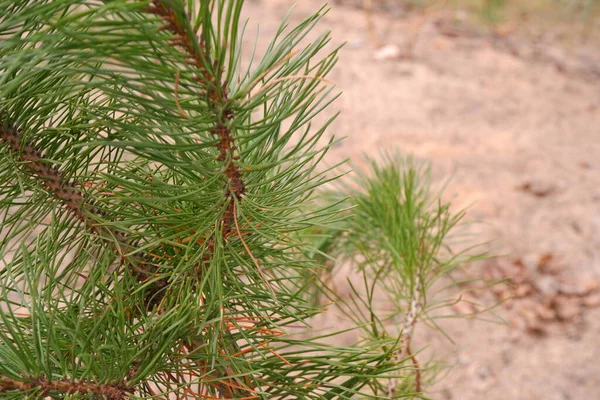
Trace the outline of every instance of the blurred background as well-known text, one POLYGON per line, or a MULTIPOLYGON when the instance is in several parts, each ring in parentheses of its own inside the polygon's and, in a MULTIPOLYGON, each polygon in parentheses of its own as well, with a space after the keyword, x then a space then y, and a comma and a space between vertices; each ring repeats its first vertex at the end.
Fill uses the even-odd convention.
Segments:
MULTIPOLYGON (((510 324, 486 323, 475 318, 446 320, 440 324, 454 343, 421 325, 416 329, 415 340, 454 367, 427 394, 435 399, 537 400, 600 399, 600 295, 598 281, 600 274, 600 1, 594 0, 336 0, 314 34, 330 29, 334 35, 330 50, 344 43, 339 63, 329 77, 343 94, 326 113, 342 112, 327 134, 347 138, 331 149, 326 160, 330 165, 349 157, 358 163, 363 152, 376 157, 379 151, 392 149, 431 161, 436 179, 450 179, 444 195, 458 209, 469 207, 468 219, 481 222, 473 227, 479 240, 495 240, 495 253, 503 256, 467 266, 464 278, 508 279, 510 286, 468 291, 454 306, 456 313, 469 313, 501 302, 492 312, 510 324)), ((249 0, 245 11, 251 20, 245 40, 252 49, 255 29, 260 24, 260 52, 277 31, 280 21, 297 2, 290 19, 295 24, 315 12, 323 3, 318 0, 249 0)))

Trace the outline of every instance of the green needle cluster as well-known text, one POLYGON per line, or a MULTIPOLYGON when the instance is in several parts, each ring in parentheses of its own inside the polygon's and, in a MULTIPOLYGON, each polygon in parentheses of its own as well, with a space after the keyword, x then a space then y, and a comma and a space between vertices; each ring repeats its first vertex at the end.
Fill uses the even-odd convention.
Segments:
MULTIPOLYGON (((330 203, 315 202, 315 191, 336 175, 317 167, 333 141, 323 147, 322 135, 332 119, 316 130, 309 122, 338 96, 324 78, 337 61, 336 51, 320 54, 330 40, 328 32, 307 43, 306 37, 327 9, 322 9, 293 28, 284 20, 260 59, 241 48, 245 25, 241 18, 243 0, 0 0, 0 257, 0 399, 317 399, 386 398, 380 382, 412 382, 413 373, 399 374, 409 363, 397 357, 404 341, 393 335, 373 335, 368 340, 346 348, 325 344, 329 335, 308 335, 310 319, 324 309, 307 296, 318 282, 326 256, 311 240, 314 230, 338 229, 348 212, 344 195, 330 203)), ((354 197, 361 212, 355 223, 376 223, 361 234, 382 233, 386 239, 386 274, 408 277, 391 281, 384 287, 402 297, 426 289, 428 273, 433 272, 439 241, 423 247, 431 228, 443 235, 456 220, 443 220, 446 210, 397 232, 423 205, 410 203, 386 223, 378 211, 395 210, 393 200, 377 193, 399 189, 372 187, 367 197, 391 204, 366 203, 362 197, 354 197)), ((344 236, 344 249, 353 243, 369 257, 374 243, 352 235, 344 236)), ((413 385, 402 392, 393 390, 392 397, 414 396, 413 385)))

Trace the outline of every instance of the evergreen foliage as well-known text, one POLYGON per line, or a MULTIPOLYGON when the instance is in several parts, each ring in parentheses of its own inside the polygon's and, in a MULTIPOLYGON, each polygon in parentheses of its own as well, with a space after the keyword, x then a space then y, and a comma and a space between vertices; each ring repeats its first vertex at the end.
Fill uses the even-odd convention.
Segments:
MULTIPOLYGON (((368 339, 349 347, 326 345, 320 336, 297 335, 322 308, 306 297, 313 286, 332 296, 326 286, 316 283, 325 253, 316 249, 314 230, 343 229, 350 234, 320 234, 337 248, 356 249, 368 257, 360 270, 390 293, 413 302, 410 328, 424 311, 424 297, 430 281, 445 274, 450 265, 436 259, 443 238, 460 217, 450 217, 445 206, 428 213, 424 188, 415 185, 415 175, 396 175, 402 166, 392 162, 386 170, 375 170, 376 180, 365 179, 367 192, 315 206, 315 190, 330 179, 327 171, 317 168, 329 146, 321 146, 325 127, 312 129, 309 122, 336 97, 324 79, 335 63, 337 50, 324 56, 319 53, 329 42, 328 32, 303 45, 325 8, 291 29, 284 20, 263 58, 242 63, 242 0, 22 0, 0 0, 0 208, 2 216, 0 287, 0 399, 48 398, 57 399, 218 399, 328 399, 414 397, 422 390, 413 370, 421 371, 408 347, 407 328, 389 335, 373 313, 368 339), (383 231, 385 256, 373 251, 383 231), (357 218, 345 220, 347 206, 356 206, 357 218)), ((398 302, 399 313, 407 310, 405 302, 398 302)))

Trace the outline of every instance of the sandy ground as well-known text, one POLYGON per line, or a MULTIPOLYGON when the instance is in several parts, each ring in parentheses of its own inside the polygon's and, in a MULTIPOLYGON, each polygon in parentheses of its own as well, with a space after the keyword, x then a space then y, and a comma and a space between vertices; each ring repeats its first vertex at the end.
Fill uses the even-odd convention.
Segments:
MULTIPOLYGON (((343 112, 328 134, 348 138, 330 152, 328 161, 332 163, 347 157, 357 160, 364 151, 371 154, 393 148, 431 160, 437 176, 453 178, 446 192, 458 207, 472 205, 469 218, 486 222, 480 237, 497 238, 501 252, 511 260, 529 260, 549 252, 566 276, 574 281, 599 279, 600 262, 600 50, 593 43, 557 44, 551 33, 536 38, 494 37, 472 27, 449 25, 443 17, 380 13, 373 18, 382 45, 393 45, 402 51, 418 26, 419 33, 411 59, 379 57, 366 32, 364 14, 354 6, 335 4, 320 26, 333 31, 332 48, 346 41, 339 63, 330 77, 344 93, 331 109, 343 112)), ((429 332, 416 330, 419 340, 456 367, 427 394, 438 399, 535 400, 600 399, 600 308, 586 307, 576 324, 548 322, 544 335, 532 335, 523 329, 469 320, 458 320, 441 325, 457 341, 454 345, 429 332)), ((249 0, 246 11, 252 20, 260 23, 263 41, 270 40, 284 14, 294 2, 287 0, 249 0)), ((321 3, 302 0, 290 20, 297 23, 321 3)), ((512 310, 500 308, 499 312, 510 321, 520 318, 512 310)))

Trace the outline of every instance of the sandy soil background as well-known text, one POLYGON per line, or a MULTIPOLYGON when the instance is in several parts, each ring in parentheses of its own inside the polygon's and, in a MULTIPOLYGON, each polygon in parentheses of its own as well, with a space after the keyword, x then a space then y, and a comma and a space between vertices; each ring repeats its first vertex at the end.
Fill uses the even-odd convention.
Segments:
MULTIPOLYGON (((600 314, 597 281, 600 274, 600 48, 597 40, 570 36, 551 28, 529 28, 529 34, 500 32, 496 34, 475 25, 461 22, 465 16, 457 10, 433 10, 426 14, 397 10, 373 13, 372 21, 377 39, 369 38, 363 10, 340 0, 325 17, 320 28, 333 30, 331 49, 346 41, 339 63, 330 77, 344 94, 331 109, 343 112, 327 134, 348 137, 328 154, 331 164, 346 157, 358 159, 363 152, 374 154, 380 150, 393 148, 431 160, 437 177, 453 177, 446 193, 458 208, 471 205, 469 218, 484 221, 481 238, 497 238, 504 259, 473 266, 474 275, 521 275, 515 280, 517 303, 497 309, 512 325, 506 326, 465 319, 452 321, 442 325, 456 343, 452 344, 433 333, 417 329, 418 340, 455 365, 450 374, 426 394, 437 399, 536 400, 600 399, 600 314)), ((260 23, 262 42, 270 40, 283 16, 295 2, 290 0, 249 0, 246 11, 254 23, 260 23)), ((301 0, 290 20, 296 23, 317 9, 321 2, 301 0)), ((483 294, 482 302, 502 298, 506 293, 483 294)))

